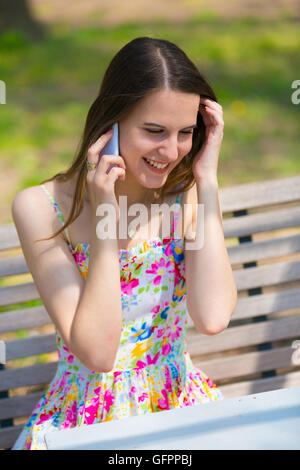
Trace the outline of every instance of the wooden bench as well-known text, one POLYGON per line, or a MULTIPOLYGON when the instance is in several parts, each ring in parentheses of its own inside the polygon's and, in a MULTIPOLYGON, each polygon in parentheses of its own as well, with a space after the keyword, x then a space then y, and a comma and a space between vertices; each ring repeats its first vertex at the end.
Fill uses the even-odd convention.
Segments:
MULTIPOLYGON (((218 335, 210 336, 200 335, 195 329, 189 316, 187 335, 187 345, 194 365, 205 372, 221 389, 226 398, 241 396, 300 385, 300 353, 295 347, 300 339, 300 184, 300 176, 222 188, 220 192, 225 238, 238 289, 238 303, 228 328, 218 335)), ((37 402, 44 393, 56 370, 57 358, 54 326, 44 308, 23 256, 14 224, 0 226, 0 339, 6 343, 6 363, 0 367, 0 448, 10 448, 18 436, 37 402), (32 301, 29 307, 24 303, 32 301)))

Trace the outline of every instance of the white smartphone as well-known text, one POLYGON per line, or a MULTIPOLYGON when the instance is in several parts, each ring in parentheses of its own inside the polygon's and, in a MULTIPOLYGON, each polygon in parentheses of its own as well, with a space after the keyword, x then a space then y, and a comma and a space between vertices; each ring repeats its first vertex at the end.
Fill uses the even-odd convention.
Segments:
MULTIPOLYGON (((103 155, 119 155, 119 135, 118 122, 117 122, 112 126, 113 130, 113 135, 103 149, 99 152, 99 156, 98 163, 103 155)), ((109 172, 114 166, 119 166, 116 164, 111 164, 108 169, 106 173, 108 174, 109 172)))

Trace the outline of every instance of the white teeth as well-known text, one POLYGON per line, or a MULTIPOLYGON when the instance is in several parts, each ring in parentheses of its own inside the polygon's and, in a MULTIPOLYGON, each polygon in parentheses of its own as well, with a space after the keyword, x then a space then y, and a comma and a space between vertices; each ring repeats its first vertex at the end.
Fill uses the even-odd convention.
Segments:
POLYGON ((168 164, 161 164, 155 163, 151 160, 145 158, 148 163, 157 168, 162 169, 168 166, 168 164))

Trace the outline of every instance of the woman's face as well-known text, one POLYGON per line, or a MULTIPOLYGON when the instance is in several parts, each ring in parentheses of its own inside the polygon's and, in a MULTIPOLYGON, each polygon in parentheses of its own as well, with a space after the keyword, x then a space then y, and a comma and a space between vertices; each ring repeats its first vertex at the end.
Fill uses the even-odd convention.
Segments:
POLYGON ((119 122, 119 132, 120 154, 124 159, 126 164, 126 174, 130 173, 142 186, 149 188, 158 188, 164 185, 170 173, 190 151, 192 146, 193 127, 196 127, 200 99, 199 95, 172 91, 164 89, 150 93, 137 104, 132 112, 124 119, 119 122), (147 159, 167 166, 162 169, 157 169, 144 160, 147 159))

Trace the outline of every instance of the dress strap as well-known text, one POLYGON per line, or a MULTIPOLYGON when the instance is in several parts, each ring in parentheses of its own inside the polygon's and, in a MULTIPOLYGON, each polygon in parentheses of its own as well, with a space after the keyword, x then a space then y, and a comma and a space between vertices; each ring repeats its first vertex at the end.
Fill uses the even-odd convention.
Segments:
MULTIPOLYGON (((49 198, 52 203, 60 221, 61 221, 62 225, 66 224, 65 223, 65 221, 61 211, 60 210, 57 203, 54 199, 53 197, 44 185, 41 185, 41 186, 49 198)), ((72 247, 71 241, 70 240, 69 233, 67 228, 65 228, 64 231, 66 235, 68 242, 69 240, 69 245, 72 247)))
MULTIPOLYGON (((174 215, 172 231, 172 237, 175 237, 175 233, 177 225, 178 219, 179 214, 181 209, 181 205, 178 210, 175 211, 174 215)), ((182 194, 184 193, 179 193, 176 200, 175 204, 181 204, 182 194)))

